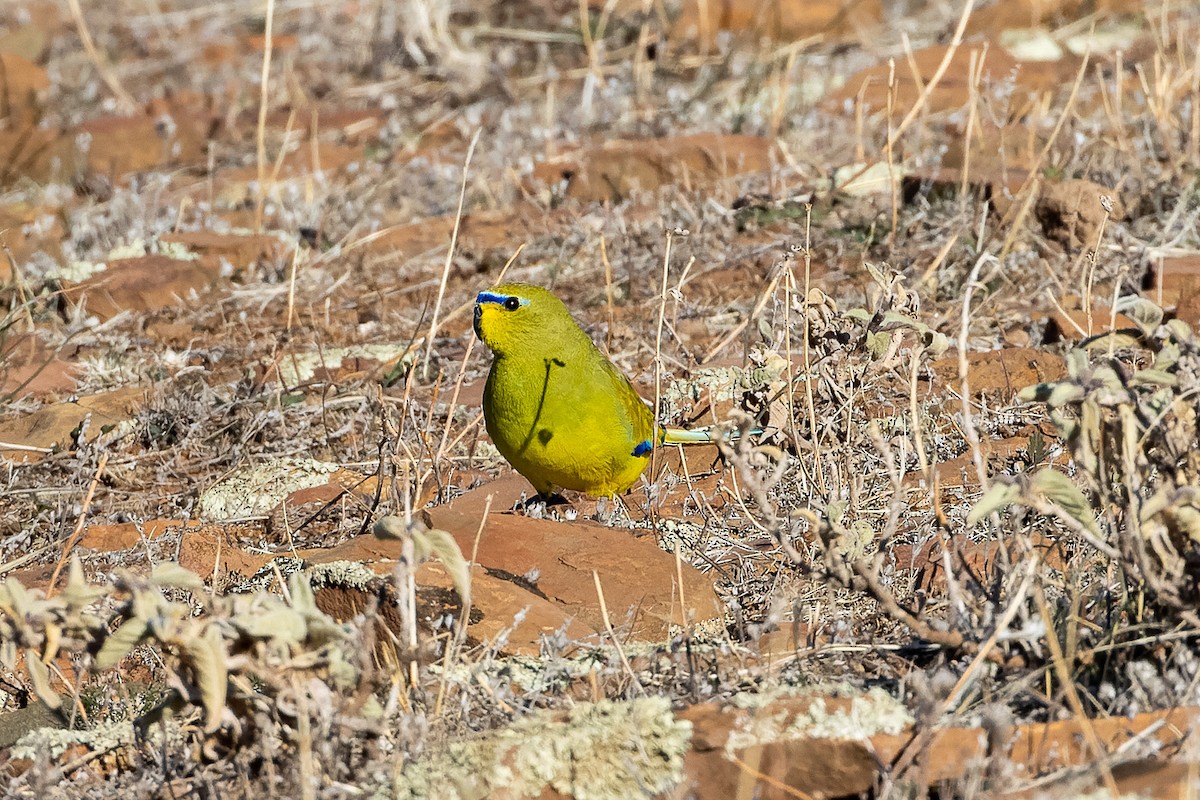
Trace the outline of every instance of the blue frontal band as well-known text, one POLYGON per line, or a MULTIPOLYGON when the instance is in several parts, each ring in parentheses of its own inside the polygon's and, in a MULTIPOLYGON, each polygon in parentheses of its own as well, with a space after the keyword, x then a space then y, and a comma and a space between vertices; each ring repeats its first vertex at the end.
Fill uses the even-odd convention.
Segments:
MULTIPOLYGON (((476 304, 493 303, 503 305, 505 301, 516 296, 484 291, 477 294, 476 304)), ((528 305, 530 300, 517 297, 521 305, 528 305)))

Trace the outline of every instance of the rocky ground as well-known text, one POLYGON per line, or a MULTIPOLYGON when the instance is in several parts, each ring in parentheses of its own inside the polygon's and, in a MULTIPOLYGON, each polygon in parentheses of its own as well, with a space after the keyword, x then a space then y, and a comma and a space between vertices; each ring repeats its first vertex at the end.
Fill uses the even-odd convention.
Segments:
POLYGON ((977 4, 732 0, 451 2, 14 0, 0 8, 0 282, 7 314, 0 326, 0 786, 9 797, 763 798, 1127 794, 1191 797, 1200 782, 1192 728, 1199 714, 1200 412, 1200 12, 1190 4, 1008 0, 977 4), (479 408, 489 355, 470 330, 473 296, 502 278, 548 285, 670 424, 765 430, 729 445, 658 450, 644 480, 619 499, 574 496, 543 511, 486 438, 479 408))

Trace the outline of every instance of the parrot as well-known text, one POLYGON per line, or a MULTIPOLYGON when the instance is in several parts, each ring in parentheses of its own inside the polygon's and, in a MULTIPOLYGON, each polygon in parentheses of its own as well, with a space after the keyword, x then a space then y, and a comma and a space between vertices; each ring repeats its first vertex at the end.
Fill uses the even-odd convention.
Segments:
POLYGON ((566 305, 548 289, 527 283, 506 283, 478 292, 474 309, 473 330, 494 355, 483 391, 483 414, 486 430, 501 455, 545 498, 564 488, 597 497, 615 496, 628 490, 647 468, 653 448, 665 444, 713 443, 711 431, 663 427, 657 423, 654 412, 625 377, 573 318, 566 305))

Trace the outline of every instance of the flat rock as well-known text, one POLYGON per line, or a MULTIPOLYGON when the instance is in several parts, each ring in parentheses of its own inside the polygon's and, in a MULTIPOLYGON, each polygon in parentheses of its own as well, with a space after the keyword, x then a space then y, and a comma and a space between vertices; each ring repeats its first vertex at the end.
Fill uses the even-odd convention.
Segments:
MULTIPOLYGON (((542 637, 562 630, 572 640, 590 636, 595 632, 580 622, 572 620, 561 607, 512 581, 493 576, 477 565, 471 572, 472 611, 467 635, 477 643, 499 644, 502 653, 536 655, 540 652, 542 637)), ((394 573, 401 556, 401 542, 363 534, 332 548, 299 551, 298 555, 310 566, 346 562, 357 564, 384 578, 394 573)), ((432 615, 431 606, 440 605, 439 615, 447 613, 460 616, 461 608, 450 577, 443 565, 435 561, 420 564, 415 577, 419 601, 426 611, 418 614, 426 619, 432 615)), ((370 594, 378 592, 379 586, 358 587, 343 585, 338 588, 338 609, 326 612, 341 614, 343 619, 365 609, 370 594)), ((383 616, 385 624, 399 634, 399 617, 390 611, 383 616)))
POLYGON ((84 280, 64 289, 64 296, 74 304, 83 304, 88 313, 107 321, 123 311, 152 311, 194 299, 214 286, 220 277, 219 269, 198 260, 179 260, 160 255, 147 255, 139 257, 113 260, 107 263, 107 267, 84 280))
POLYGON ((0 457, 25 462, 41 460, 52 449, 68 446, 73 440, 74 433, 85 419, 91 418, 86 434, 89 441, 93 440, 107 428, 128 420, 145 399, 145 389, 141 387, 128 387, 110 392, 78 398, 73 401, 58 403, 20 417, 0 422, 0 457))
POLYGON ((686 563, 678 565, 683 577, 682 593, 678 584, 676 558, 662 551, 650 538, 636 538, 628 532, 582 521, 564 522, 530 518, 505 511, 495 489, 488 485, 470 491, 453 502, 424 511, 428 525, 451 532, 466 555, 473 552, 481 521, 483 525, 478 540, 477 564, 526 583, 594 629, 604 629, 605 623, 592 573, 597 572, 613 628, 629 627, 629 635, 636 640, 660 640, 669 635, 670 626, 721 619, 722 611, 710 577, 686 563), (493 494, 492 511, 484 518, 483 511, 487 495, 493 494))
MULTIPOLYGON (((1058 380, 1066 374, 1064 358, 1055 353, 1033 348, 1011 347, 992 351, 967 353, 969 387, 973 396, 988 395, 998 395, 1002 403, 1008 403, 1021 389, 1034 384, 1058 380)), ((953 353, 931 363, 930 367, 941 384, 957 391, 959 387, 959 360, 957 354, 953 353)))
POLYGON ((773 142, 765 137, 740 134, 697 134, 657 139, 631 140, 612 140, 581 150, 554 157, 535 166, 532 177, 536 181, 556 188, 565 183, 565 196, 585 201, 617 202, 630 196, 635 190, 650 191, 662 186, 684 182, 691 188, 741 174, 769 172, 772 165, 773 142))
POLYGON ((697 39, 711 46, 716 46, 718 33, 727 32, 737 35, 751 35, 788 43, 808 37, 841 38, 858 34, 883 20, 883 7, 879 0, 868 0, 849 3, 842 0, 688 0, 680 4, 680 12, 672 30, 672 39, 697 39))
POLYGON ((1085 180, 1075 179, 1044 183, 1034 207, 1034 216, 1040 222, 1047 237, 1062 244, 1070 252, 1096 249, 1100 244, 1099 239, 1106 221, 1115 223, 1126 216, 1125 208, 1116 190, 1085 180))

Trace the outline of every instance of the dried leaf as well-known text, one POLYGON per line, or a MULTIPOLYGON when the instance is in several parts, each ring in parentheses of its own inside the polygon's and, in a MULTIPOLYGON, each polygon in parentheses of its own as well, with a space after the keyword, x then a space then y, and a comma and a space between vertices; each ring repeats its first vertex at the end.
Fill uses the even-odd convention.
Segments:
POLYGON ((1190 505, 1181 505, 1171 508, 1170 516, 1173 527, 1194 543, 1200 543, 1200 510, 1190 505))
POLYGON ((824 511, 825 516, 831 526, 836 526, 840 525, 843 518, 848 507, 848 501, 844 500, 835 500, 826 504, 824 511))
POLYGON ((868 332, 866 338, 867 349, 869 354, 875 359, 879 359, 886 354, 891 344, 892 337, 892 333, 886 332, 868 332))
POLYGON ((24 586, 16 578, 10 577, 5 582, 5 591, 0 594, 0 609, 13 618, 23 618, 29 613, 32 600, 24 586))
POLYGON ((372 528, 373 534, 378 538, 385 540, 398 540, 402 539, 407 535, 409 528, 402 517, 391 515, 387 515, 380 518, 372 528))
POLYGON ((315 598, 308 575, 303 572, 298 571, 289 575, 287 582, 292 608, 306 615, 313 615, 322 614, 316 606, 315 598))
POLYGON ((1173 319, 1168 321, 1165 325, 1168 330, 1175 340, 1181 342, 1191 342, 1194 337, 1194 331, 1187 323, 1179 319, 1173 319))
POLYGON ((44 640, 41 658, 43 662, 50 663, 57 656, 59 648, 61 644, 63 631, 61 626, 52 622, 47 622, 43 630, 44 640))
POLYGON ((925 334, 926 339, 925 344, 930 356, 934 358, 939 358, 949 349, 950 341, 946 334, 929 329, 925 334))
POLYGON ((1182 350, 1179 345, 1169 341, 1163 344, 1161 348, 1155 356, 1153 367, 1155 369, 1167 371, 1176 365, 1179 361, 1183 354, 1182 350))
POLYGON ((1027 402, 1041 402, 1053 409, 1062 407, 1068 404, 1076 402, 1083 398, 1086 392, 1082 386, 1068 382, 1060 382, 1058 383, 1041 383, 1026 387, 1019 392, 1018 399, 1027 402))
POLYGON ((1076 349, 1068 352, 1065 359, 1069 376, 1074 379, 1079 379, 1085 376, 1090 370, 1090 365, 1087 353, 1084 350, 1076 349))

